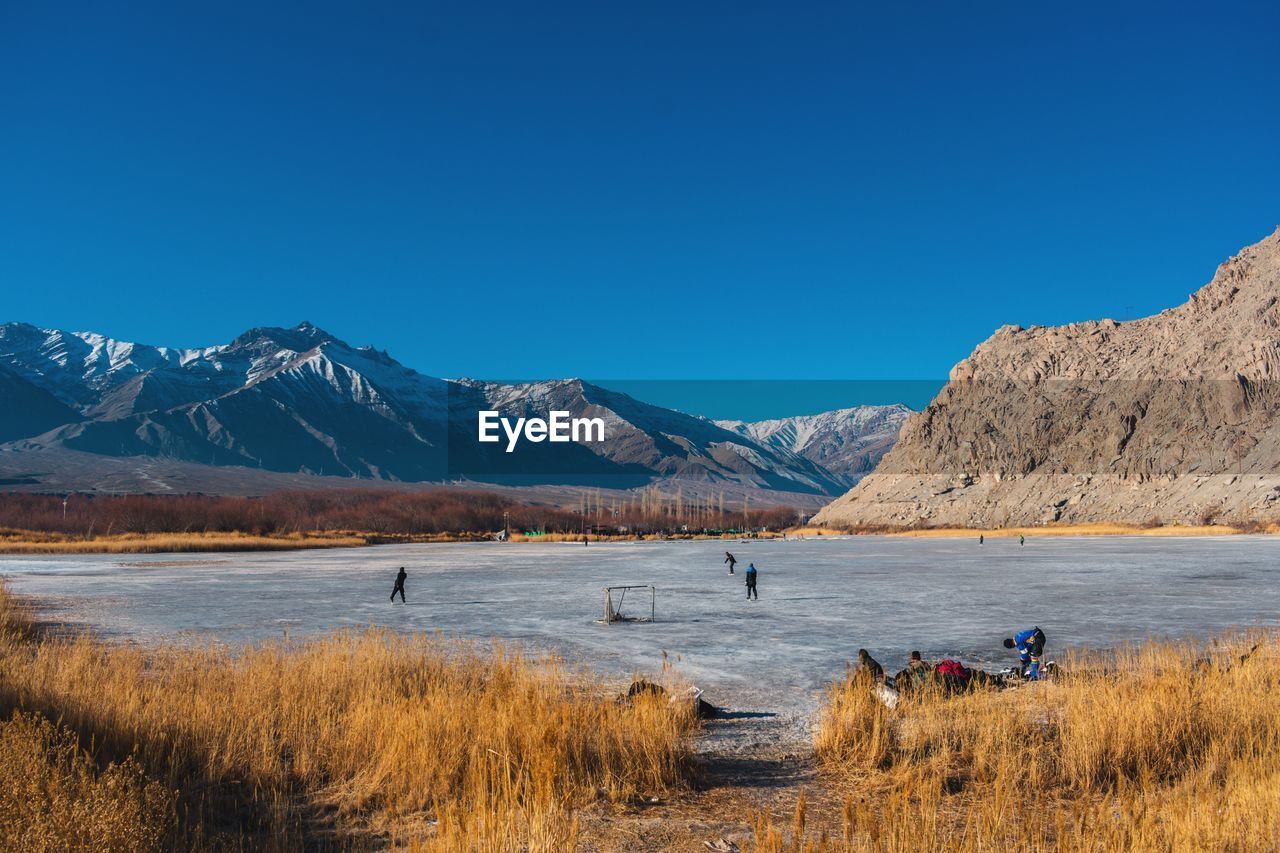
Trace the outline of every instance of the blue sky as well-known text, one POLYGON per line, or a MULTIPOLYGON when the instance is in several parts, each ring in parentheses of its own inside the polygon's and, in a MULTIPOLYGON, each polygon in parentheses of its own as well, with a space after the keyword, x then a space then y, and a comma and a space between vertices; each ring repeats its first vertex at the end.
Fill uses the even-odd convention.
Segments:
POLYGON ((356 344, 373 343, 426 374, 501 377, 908 379, 941 377, 997 326, 1139 316, 1182 302, 1227 257, 1280 224, 1280 118, 1275 87, 1280 75, 1280 8, 1275 4, 1029 4, 677 3, 51 4, 13 0, 0 5, 0 282, 5 290, 0 319, 102 331, 118 337, 180 346, 224 342, 247 327, 309 320, 356 344))

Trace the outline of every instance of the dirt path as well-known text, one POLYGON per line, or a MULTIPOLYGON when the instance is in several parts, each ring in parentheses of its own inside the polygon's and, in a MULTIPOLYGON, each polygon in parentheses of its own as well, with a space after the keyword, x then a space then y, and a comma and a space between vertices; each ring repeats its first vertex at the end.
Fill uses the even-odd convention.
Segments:
POLYGON ((766 816, 774 826, 790 834, 801 792, 805 794, 808 826, 813 834, 838 830, 841 803, 822 783, 812 754, 810 714, 797 712, 743 711, 730 708, 721 717, 708 721, 696 745, 703 766, 700 781, 693 792, 653 803, 584 814, 582 821, 584 850, 706 850, 704 843, 723 839, 745 851, 753 848, 757 820, 766 816))

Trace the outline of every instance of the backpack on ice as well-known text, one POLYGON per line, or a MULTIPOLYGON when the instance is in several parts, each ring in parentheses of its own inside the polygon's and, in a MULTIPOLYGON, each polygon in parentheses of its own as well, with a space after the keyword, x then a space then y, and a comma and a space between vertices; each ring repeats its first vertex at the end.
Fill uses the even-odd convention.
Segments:
POLYGON ((971 675, 971 671, 966 668, 959 662, 954 660, 946 659, 936 664, 935 671, 941 675, 955 678, 961 681, 967 681, 971 675))

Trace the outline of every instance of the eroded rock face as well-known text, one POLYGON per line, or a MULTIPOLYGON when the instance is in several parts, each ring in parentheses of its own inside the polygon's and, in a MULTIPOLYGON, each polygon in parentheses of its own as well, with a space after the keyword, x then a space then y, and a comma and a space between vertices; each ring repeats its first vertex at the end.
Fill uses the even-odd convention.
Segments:
POLYGON ((1099 521, 1195 523, 1210 517, 1242 521, 1280 519, 1280 310, 1280 230, 1222 264, 1211 281, 1178 307, 1126 324, 1105 320, 1050 327, 1004 326, 952 370, 949 382, 929 406, 908 420, 896 445, 872 474, 817 515, 814 521, 833 525, 962 526, 1099 521))

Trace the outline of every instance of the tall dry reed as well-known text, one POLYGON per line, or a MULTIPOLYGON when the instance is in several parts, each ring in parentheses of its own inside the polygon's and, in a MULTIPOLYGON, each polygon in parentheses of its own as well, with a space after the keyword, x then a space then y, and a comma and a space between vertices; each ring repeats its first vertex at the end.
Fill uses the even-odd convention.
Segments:
POLYGON ((374 630, 337 634, 302 643, 275 643, 234 653, 217 647, 141 649, 79 638, 32 636, 9 597, 0 593, 0 709, 22 709, 60 720, 80 735, 100 764, 130 755, 153 779, 178 792, 185 844, 197 847, 249 841, 282 849, 379 841, 441 849, 563 849, 575 839, 574 809, 597 800, 621 801, 682 788, 690 775, 689 715, 649 696, 622 705, 551 660, 533 660, 515 651, 451 642, 430 636, 374 630))
POLYGON ((335 533, 296 533, 267 536, 237 533, 164 533, 118 534, 81 538, 69 534, 0 529, 0 553, 11 554, 154 553, 186 553, 287 550, 347 547, 355 547, 369 544, 370 538, 362 535, 335 533))
POLYGON ((892 711, 873 697, 866 683, 851 675, 831 687, 815 736, 815 748, 831 783, 852 791, 843 817, 843 839, 825 841, 785 835, 769 825, 756 833, 761 849, 970 850, 1272 850, 1280 833, 1280 649, 1273 638, 1221 641, 1208 656, 1191 645, 1152 644, 1091 660, 1068 662, 1068 675, 1058 681, 951 697, 929 692, 906 699, 892 711))
POLYGON ((6 849, 25 851, 104 850, 121 851, 159 851, 172 841, 176 822, 174 793, 146 776, 133 759, 98 768, 70 730, 56 727, 40 715, 15 712, 9 720, 0 722, 0 839, 6 849))

